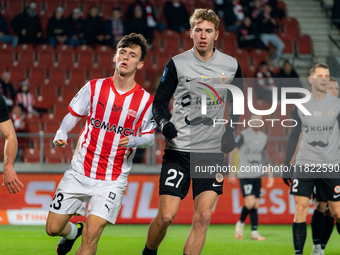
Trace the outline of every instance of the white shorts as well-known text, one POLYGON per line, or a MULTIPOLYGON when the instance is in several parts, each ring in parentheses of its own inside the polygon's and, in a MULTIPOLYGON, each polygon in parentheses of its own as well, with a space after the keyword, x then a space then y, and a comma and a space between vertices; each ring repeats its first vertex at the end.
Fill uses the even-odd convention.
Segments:
POLYGON ((85 216, 87 203, 89 203, 88 208, 88 215, 92 214, 104 219, 113 224, 114 224, 116 220, 121 207, 124 192, 128 181, 111 181, 94 179, 83 175, 72 169, 68 169, 59 184, 54 197, 50 205, 49 211, 58 214, 80 215, 85 216))

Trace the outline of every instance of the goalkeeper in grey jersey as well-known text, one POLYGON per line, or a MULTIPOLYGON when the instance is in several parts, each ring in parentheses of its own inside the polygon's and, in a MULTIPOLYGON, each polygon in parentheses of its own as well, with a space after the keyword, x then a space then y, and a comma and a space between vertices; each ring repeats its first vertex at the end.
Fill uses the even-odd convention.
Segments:
POLYGON ((294 196, 295 204, 295 214, 293 224, 293 237, 295 254, 303 254, 303 249, 306 237, 306 220, 308 212, 310 196, 312 195, 314 186, 316 186, 317 192, 322 200, 327 201, 334 217, 339 221, 340 219, 340 181, 337 177, 339 173, 334 174, 335 170, 339 172, 339 152, 338 148, 339 140, 340 100, 328 94, 326 88, 329 78, 329 70, 326 64, 318 64, 310 69, 310 75, 308 79, 312 87, 312 98, 303 106, 308 110, 311 115, 304 114, 300 109, 294 108, 293 113, 293 117, 297 124, 292 130, 288 142, 284 161, 284 165, 289 166, 299 139, 300 132, 302 132, 301 140, 296 158, 296 165, 289 168, 292 176, 284 174, 283 177, 284 182, 291 187, 291 192, 294 196))

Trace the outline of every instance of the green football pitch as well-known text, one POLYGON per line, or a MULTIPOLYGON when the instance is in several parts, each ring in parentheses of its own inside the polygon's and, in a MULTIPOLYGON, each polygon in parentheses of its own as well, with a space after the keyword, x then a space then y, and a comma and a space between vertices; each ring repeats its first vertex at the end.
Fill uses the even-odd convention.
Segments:
MULTIPOLYGON (((281 255, 294 254, 292 239, 292 230, 290 225, 261 225, 259 228, 260 233, 267 238, 265 241, 256 241, 250 240, 250 229, 249 225, 246 226, 244 239, 240 241, 234 237, 234 225, 211 225, 208 232, 206 243, 201 255, 227 254, 230 255, 244 255, 248 254, 271 255, 281 255)), ((49 237, 45 232, 43 226, 8 226, 2 225, 0 228, 0 254, 13 255, 21 255, 25 254, 32 255, 56 254, 56 246, 60 237, 49 237)), ((122 255, 140 255, 145 243, 148 227, 148 225, 117 225, 113 226, 108 226, 103 233, 98 246, 97 255, 117 254, 122 255)), ((165 255, 183 254, 183 246, 188 233, 190 229, 190 225, 171 225, 166 236, 160 247, 158 254, 165 255)), ((325 251, 325 255, 336 255, 340 254, 340 237, 335 228, 325 251)), ((310 227, 308 227, 307 237, 304 254, 310 254, 312 246, 311 233, 310 227)), ((75 254, 80 244, 80 240, 77 240, 72 250, 69 254, 75 254)))

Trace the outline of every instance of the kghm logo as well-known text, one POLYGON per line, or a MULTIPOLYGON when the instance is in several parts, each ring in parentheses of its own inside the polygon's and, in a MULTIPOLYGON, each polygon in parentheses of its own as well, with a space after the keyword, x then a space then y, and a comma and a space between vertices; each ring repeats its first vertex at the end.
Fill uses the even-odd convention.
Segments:
MULTIPOLYGON (((200 82, 197 83, 207 87, 208 89, 202 88, 200 87, 196 87, 201 90, 202 90, 208 94, 210 96, 214 103, 214 105, 217 105, 218 103, 215 99, 215 98, 212 93, 208 90, 209 89, 217 96, 217 98, 219 101, 221 106, 223 106, 222 100, 221 99, 216 90, 211 86, 207 84, 200 82)), ((207 99, 206 94, 202 94, 202 105, 207 105, 207 99)), ((203 111, 202 114, 204 114, 203 111)), ((206 107, 205 110, 206 111, 206 107)), ((206 112, 204 113, 206 114, 206 112)))

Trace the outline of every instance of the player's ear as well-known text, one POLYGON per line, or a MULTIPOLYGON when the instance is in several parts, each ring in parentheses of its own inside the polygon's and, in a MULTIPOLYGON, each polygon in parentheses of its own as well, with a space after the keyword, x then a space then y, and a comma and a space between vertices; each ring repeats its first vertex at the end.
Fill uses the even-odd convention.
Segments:
POLYGON ((215 35, 215 39, 213 40, 217 40, 219 35, 219 30, 217 30, 215 35))
POLYGON ((144 65, 144 61, 140 61, 137 66, 137 69, 142 69, 144 65))
POLYGON ((190 38, 193 39, 193 37, 192 32, 193 32, 191 28, 190 31, 190 38))
POLYGON ((113 63, 116 63, 116 60, 117 54, 114 54, 113 61, 113 63))
POLYGON ((313 80, 312 76, 309 76, 308 79, 309 83, 312 84, 312 78, 313 80))

